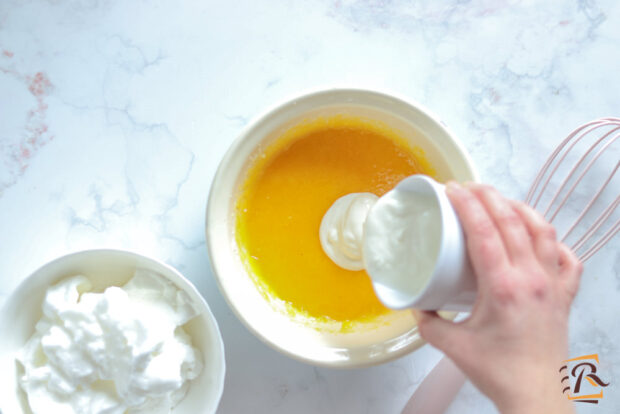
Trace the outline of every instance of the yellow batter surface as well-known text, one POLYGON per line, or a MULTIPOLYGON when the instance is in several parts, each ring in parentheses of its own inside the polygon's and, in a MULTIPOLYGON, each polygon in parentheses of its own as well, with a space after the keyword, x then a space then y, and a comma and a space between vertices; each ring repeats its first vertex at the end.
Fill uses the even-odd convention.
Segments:
POLYGON ((336 266, 323 252, 319 239, 319 228, 323 215, 337 198, 352 192, 371 192, 380 196, 392 188, 403 178, 416 173, 434 174, 420 149, 410 148, 398 134, 381 125, 363 119, 338 116, 304 123, 291 129, 256 157, 248 172, 237 202, 236 238, 242 254, 259 288, 268 296, 280 298, 297 312, 321 320, 350 321, 366 321, 389 311, 376 298, 366 271, 349 271, 336 266))

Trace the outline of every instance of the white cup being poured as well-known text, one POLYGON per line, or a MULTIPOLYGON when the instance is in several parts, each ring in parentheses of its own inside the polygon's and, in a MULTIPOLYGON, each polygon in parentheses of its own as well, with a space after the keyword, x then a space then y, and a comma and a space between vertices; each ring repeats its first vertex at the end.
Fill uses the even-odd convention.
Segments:
POLYGON ((462 228, 442 185, 426 175, 414 175, 404 179, 393 189, 381 197, 368 193, 353 193, 344 196, 335 201, 323 218, 319 233, 321 244, 326 254, 338 265, 349 270, 366 270, 370 277, 376 294, 383 304, 392 309, 416 308, 426 310, 470 311, 475 300, 477 290, 476 281, 468 257, 462 228))

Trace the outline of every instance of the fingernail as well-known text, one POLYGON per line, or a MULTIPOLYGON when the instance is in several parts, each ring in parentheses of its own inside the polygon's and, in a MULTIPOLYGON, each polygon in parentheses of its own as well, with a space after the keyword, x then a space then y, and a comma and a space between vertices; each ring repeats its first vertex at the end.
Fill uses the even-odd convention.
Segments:
POLYGON ((478 185, 478 183, 471 181, 468 181, 464 182, 465 187, 473 187, 477 185, 478 185))

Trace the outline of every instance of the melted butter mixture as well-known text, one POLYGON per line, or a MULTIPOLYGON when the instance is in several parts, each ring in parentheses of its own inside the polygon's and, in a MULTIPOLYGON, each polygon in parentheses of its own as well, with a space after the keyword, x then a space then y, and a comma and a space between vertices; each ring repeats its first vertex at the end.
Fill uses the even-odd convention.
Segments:
POLYGON ((241 252, 259 288, 268 297, 275 297, 287 303, 292 310, 318 320, 353 321, 368 321, 379 315, 389 312, 376 298, 369 278, 365 271, 351 271, 340 268, 329 259, 323 251, 319 239, 319 228, 323 216, 335 200, 346 194, 357 192, 369 192, 380 196, 391 189, 402 179, 412 174, 421 173, 433 176, 434 172, 419 148, 410 148, 398 134, 379 123, 359 118, 336 116, 303 123, 287 131, 263 152, 257 155, 248 172, 237 202, 236 238, 241 252))

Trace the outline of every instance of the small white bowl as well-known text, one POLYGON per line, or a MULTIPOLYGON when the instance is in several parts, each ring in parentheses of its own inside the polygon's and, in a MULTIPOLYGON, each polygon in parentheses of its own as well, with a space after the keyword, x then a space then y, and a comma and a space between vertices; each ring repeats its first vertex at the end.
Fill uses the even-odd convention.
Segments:
POLYGON ((230 307, 251 332, 273 348, 297 359, 317 365, 336 367, 358 367, 376 364, 402 356, 418 348, 424 343, 419 334, 413 317, 409 311, 402 311, 386 321, 349 333, 327 332, 300 321, 286 313, 275 309, 257 289, 240 257, 235 237, 235 203, 247 171, 255 157, 288 129, 304 120, 341 114, 370 119, 385 124, 391 129, 397 131, 410 145, 422 148, 430 164, 436 169, 439 180, 455 179, 461 181, 476 179, 476 174, 467 154, 454 137, 433 117, 419 106, 383 93, 356 89, 331 89, 297 97, 273 109, 253 122, 234 142, 221 162, 211 187, 206 216, 206 236, 213 269, 220 288, 230 307))
POLYGON ((15 354, 33 334, 36 322, 42 317, 42 305, 46 291, 49 287, 64 278, 80 274, 87 276, 92 283, 94 291, 101 291, 110 286, 122 286, 132 277, 136 268, 143 268, 157 273, 165 277, 188 295, 200 311, 200 315, 191 320, 186 326, 186 330, 191 337, 193 345, 201 351, 205 366, 199 377, 193 380, 185 397, 174 409, 175 414, 210 414, 216 412, 223 390, 225 374, 224 347, 217 323, 204 299, 190 282, 172 267, 150 258, 126 251, 114 250, 88 250, 67 255, 48 263, 29 276, 9 297, 0 314, 0 373, 0 410, 4 413, 28 413, 25 393, 18 386, 18 368, 15 359, 15 354))

